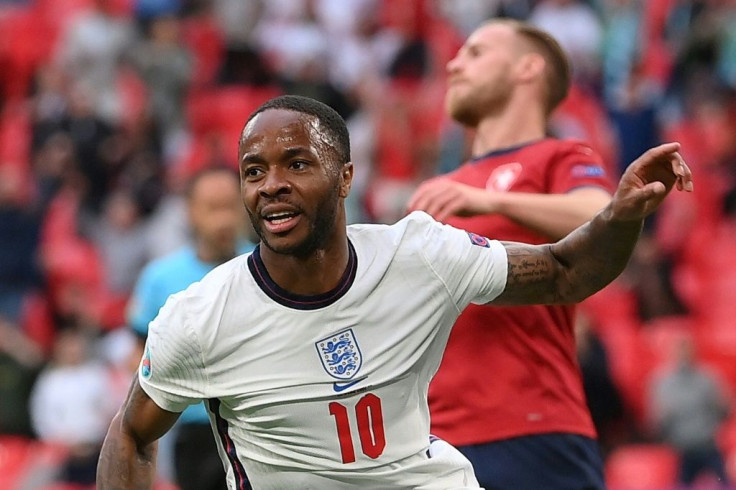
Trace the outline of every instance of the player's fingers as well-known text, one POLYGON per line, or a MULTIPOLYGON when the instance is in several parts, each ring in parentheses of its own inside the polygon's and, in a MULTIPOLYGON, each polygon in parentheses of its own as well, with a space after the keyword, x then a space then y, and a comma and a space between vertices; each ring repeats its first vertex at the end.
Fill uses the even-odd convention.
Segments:
POLYGON ((680 148, 680 144, 677 142, 668 142, 670 143, 665 143, 652 148, 646 151, 643 155, 647 160, 657 160, 671 154, 678 152, 680 148))
POLYGON ((666 186, 661 182, 655 181, 637 189, 633 189, 629 192, 621 209, 622 215, 632 219, 640 219, 651 213, 659 204, 664 198, 666 194, 666 186))
POLYGON ((669 157, 674 153, 678 151, 680 147, 679 143, 675 142, 667 143, 651 148, 644 153, 632 163, 632 167, 635 169, 639 168, 643 166, 646 167, 655 164, 667 163, 670 159, 669 157))
POLYGON ((445 210, 450 207, 453 200, 453 194, 448 192, 446 193, 437 195, 432 201, 428 203, 426 208, 426 212, 435 218, 436 220, 440 221, 444 218, 440 218, 440 216, 447 216, 447 212, 449 212, 445 210))
POLYGON ((448 218, 456 214, 459 208, 456 201, 447 202, 438 210, 436 215, 433 215, 437 221, 444 222, 448 218))
POLYGON ((643 187, 640 191, 640 199, 647 200, 665 195, 667 191, 665 184, 659 181, 655 181, 649 183, 643 187))
POLYGON ((694 188, 692 178, 692 174, 691 170, 678 151, 673 155, 672 164, 672 170, 676 177, 676 183, 678 190, 684 190, 690 192, 692 192, 694 188))
POLYGON ((407 210, 412 211, 419 209, 420 203, 424 200, 424 196, 426 193, 426 188, 424 183, 417 188, 411 196, 407 204, 407 210))
POLYGON ((436 180, 431 180, 421 185, 410 199, 408 207, 411 211, 418 210, 427 210, 427 206, 433 202, 437 197, 442 194, 445 187, 446 187, 443 182, 436 180))
POLYGON ((431 201, 432 192, 432 188, 425 185, 420 186, 411 197, 407 206, 410 211, 421 210, 426 210, 427 203, 431 201))

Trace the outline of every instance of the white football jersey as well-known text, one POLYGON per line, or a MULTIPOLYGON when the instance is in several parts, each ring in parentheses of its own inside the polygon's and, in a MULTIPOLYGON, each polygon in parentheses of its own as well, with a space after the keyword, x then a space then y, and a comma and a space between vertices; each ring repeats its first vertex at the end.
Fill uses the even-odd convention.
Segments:
POLYGON ((139 376, 141 387, 161 408, 176 412, 205 399, 231 489, 242 489, 245 473, 256 489, 406 488, 443 489, 478 487, 472 475, 454 458, 431 458, 429 451, 428 385, 439 365, 453 322, 469 302, 487 303, 504 291, 508 262, 502 244, 436 222, 425 213, 415 212, 394 225, 349 225, 349 264, 339 285, 330 292, 316 296, 295 296, 272 282, 257 250, 220 266, 185 291, 171 296, 151 325, 139 376))

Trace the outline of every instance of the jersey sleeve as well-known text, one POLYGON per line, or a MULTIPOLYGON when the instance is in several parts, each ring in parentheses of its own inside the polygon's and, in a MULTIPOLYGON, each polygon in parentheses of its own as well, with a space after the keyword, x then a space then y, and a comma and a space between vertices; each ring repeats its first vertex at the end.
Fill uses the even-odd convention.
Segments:
POLYGON ((189 405, 195 404, 206 398, 205 391, 207 384, 204 358, 199 341, 190 324, 184 303, 186 296, 186 291, 171 296, 162 308, 158 316, 151 322, 142 361, 139 368, 138 376, 141 387, 158 406, 171 412, 181 412, 189 405))
POLYGON ((441 224, 424 213, 417 213, 424 222, 424 237, 420 250, 428 265, 443 282, 459 308, 463 309, 470 303, 484 304, 490 302, 503 292, 506 285, 508 263, 505 248, 500 242, 447 225, 441 224))
POLYGON ((555 154, 549 167, 548 180, 550 193, 566 193, 578 188, 587 187, 597 187, 610 193, 614 190, 613 178, 603 161, 600 155, 589 146, 580 142, 565 142, 555 154))

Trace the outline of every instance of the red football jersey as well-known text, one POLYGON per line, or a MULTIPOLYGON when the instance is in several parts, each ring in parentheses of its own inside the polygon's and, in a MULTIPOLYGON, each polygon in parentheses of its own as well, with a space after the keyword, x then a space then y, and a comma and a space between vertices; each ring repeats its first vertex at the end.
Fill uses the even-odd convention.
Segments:
MULTIPOLYGON (((441 366, 430 387, 429 397, 433 433, 455 445, 486 443, 517 436, 555 432, 571 433, 594 437, 596 433, 587 407, 577 360, 573 327, 574 309, 573 305, 505 307, 471 305, 461 315, 453 328, 441 366)), ((611 179, 599 155, 583 143, 548 138, 517 147, 492 152, 467 162, 447 177, 456 181, 497 192, 521 192, 545 194, 565 193, 579 187, 594 186, 612 191, 611 179)), ((489 238, 538 244, 549 240, 500 215, 487 215, 467 218, 451 217, 449 224, 489 238)))

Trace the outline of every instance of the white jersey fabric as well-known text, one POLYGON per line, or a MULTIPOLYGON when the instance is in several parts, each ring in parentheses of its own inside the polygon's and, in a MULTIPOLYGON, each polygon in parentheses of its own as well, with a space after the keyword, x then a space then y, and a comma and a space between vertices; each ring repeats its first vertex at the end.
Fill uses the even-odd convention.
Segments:
MULTIPOLYGON (((478 488, 472 473, 459 457, 430 457, 428 385, 439 365, 453 322, 469 302, 487 303, 504 291, 508 262, 502 244, 436 222, 424 212, 415 212, 394 225, 349 225, 349 264, 337 288, 320 296, 296 296, 280 288, 268 276, 257 249, 220 266, 181 293, 172 295, 150 326, 146 349, 139 373, 140 386, 161 408, 176 412, 205 399, 231 489, 245 489, 244 474, 256 489, 409 488, 433 489, 478 488)), ((468 362, 473 362, 473 352, 468 352, 468 362)))

